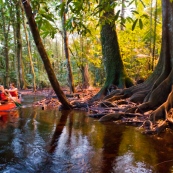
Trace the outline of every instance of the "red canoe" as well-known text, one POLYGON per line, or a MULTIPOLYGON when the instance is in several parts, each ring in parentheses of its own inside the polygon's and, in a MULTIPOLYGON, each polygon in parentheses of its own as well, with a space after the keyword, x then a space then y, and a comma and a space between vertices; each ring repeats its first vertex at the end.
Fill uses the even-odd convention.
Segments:
POLYGON ((0 106, 0 111, 6 111, 16 108, 16 104, 13 102, 8 102, 10 103, 2 104, 0 106))

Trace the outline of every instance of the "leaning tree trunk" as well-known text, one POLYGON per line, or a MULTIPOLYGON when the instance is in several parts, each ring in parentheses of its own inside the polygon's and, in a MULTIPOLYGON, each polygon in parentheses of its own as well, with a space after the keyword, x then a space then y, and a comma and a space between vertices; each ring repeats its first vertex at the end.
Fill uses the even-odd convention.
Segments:
POLYGON ((59 100, 62 104, 65 110, 66 109, 71 109, 72 107, 71 105, 66 98, 65 95, 61 89, 58 81, 52 67, 46 51, 43 44, 41 39, 40 36, 36 23, 33 16, 31 7, 28 1, 24 0, 22 0, 22 1, 25 11, 32 34, 36 45, 39 53, 41 57, 50 82, 56 94, 59 99, 59 100))
MULTIPOLYGON (((104 97, 108 92, 109 87, 113 85, 117 87, 118 88, 124 88, 132 86, 133 84, 131 80, 127 75, 125 71, 123 63, 120 52, 117 34, 115 29, 116 27, 114 23, 113 17, 114 15, 114 9, 109 10, 103 14, 102 18, 100 18, 101 28, 101 40, 103 57, 103 61, 105 66, 106 72, 106 80, 104 85, 97 95, 93 98, 93 100, 100 99, 104 97)), ((106 6, 105 2, 101 0, 100 4, 101 8, 105 8, 105 11, 106 11, 106 6), (103 2, 104 4, 101 3, 103 2)), ((107 6, 111 5, 112 0, 107 1, 107 6)))

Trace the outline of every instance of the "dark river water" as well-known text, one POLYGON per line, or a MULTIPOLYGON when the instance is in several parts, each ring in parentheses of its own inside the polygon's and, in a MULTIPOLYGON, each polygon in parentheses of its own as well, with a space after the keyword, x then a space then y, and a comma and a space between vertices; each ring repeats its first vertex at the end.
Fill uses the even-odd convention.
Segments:
POLYGON ((86 112, 78 111, 66 111, 60 112, 57 110, 44 110, 30 106, 30 104, 37 99, 33 97, 24 98, 24 99, 22 108, 10 112, 3 113, 3 117, 0 121, 0 172, 5 173, 151 173, 149 172, 166 173, 173 172, 173 133, 169 130, 159 136, 151 136, 142 134, 136 127, 118 125, 112 122, 110 123, 102 123, 88 116, 86 112))

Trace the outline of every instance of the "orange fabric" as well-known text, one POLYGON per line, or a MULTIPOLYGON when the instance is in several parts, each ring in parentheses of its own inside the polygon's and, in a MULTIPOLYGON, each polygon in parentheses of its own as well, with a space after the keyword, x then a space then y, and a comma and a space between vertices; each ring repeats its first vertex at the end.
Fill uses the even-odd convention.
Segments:
POLYGON ((0 95, 0 100, 5 101, 9 100, 7 99, 9 98, 5 95, 6 94, 1 92, 0 95))

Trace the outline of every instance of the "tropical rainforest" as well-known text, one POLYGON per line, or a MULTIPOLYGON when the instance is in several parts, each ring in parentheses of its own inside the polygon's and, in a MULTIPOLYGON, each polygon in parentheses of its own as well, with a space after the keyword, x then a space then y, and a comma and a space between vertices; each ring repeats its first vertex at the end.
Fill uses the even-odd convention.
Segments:
POLYGON ((1 1, 1 47, 0 66, 1 64, 0 77, 1 82, 5 87, 12 81, 16 83, 19 89, 32 88, 34 93, 37 89, 48 87, 52 87, 62 105, 63 109, 72 109, 80 103, 71 103, 66 96, 61 88, 64 86, 68 87, 71 93, 75 93, 77 88, 81 88, 86 90, 94 86, 101 89, 85 103, 80 105, 91 107, 91 105, 105 106, 111 110, 118 105, 123 104, 129 105, 119 112, 109 113, 102 114, 100 121, 115 120, 123 120, 126 116, 134 119, 134 117, 139 121, 141 117, 146 117, 143 126, 147 127, 149 133, 160 132, 173 123, 172 116, 172 111, 173 95, 172 91, 173 75, 173 49, 173 24, 172 20, 173 16, 173 4, 172 0, 79 0, 62 0, 58 1, 40 0, 14 0, 6 1, 1 1))

